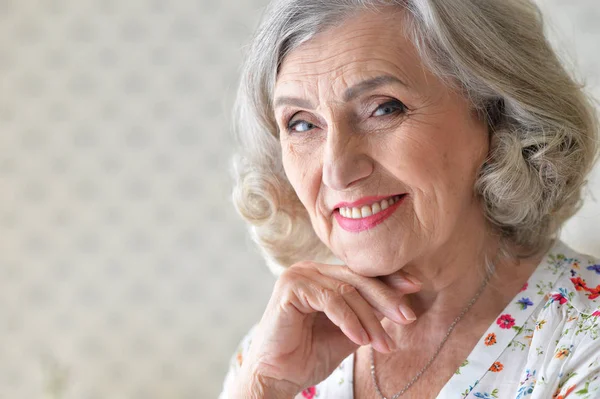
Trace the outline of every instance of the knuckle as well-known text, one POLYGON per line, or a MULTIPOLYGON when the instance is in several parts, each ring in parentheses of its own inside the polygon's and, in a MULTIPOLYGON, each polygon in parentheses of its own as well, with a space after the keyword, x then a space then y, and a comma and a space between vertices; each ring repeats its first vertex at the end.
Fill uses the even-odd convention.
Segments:
POLYGON ((341 283, 337 288, 337 292, 342 296, 354 295, 357 293, 357 289, 352 285, 347 283, 341 283))
POLYGON ((356 322, 356 315, 347 307, 343 307, 343 308, 339 310, 340 326, 349 329, 355 326, 356 322))
POLYGON ((277 278, 276 282, 276 286, 285 286, 289 281, 293 279, 293 272, 288 269, 287 269, 277 278))
POLYGON ((337 315, 337 319, 346 323, 347 324, 353 322, 356 317, 352 310, 343 300, 340 296, 337 296, 335 300, 329 301, 325 304, 325 308, 327 312, 333 313, 337 315))
POLYGON ((290 266, 288 269, 299 269, 314 268, 314 263, 310 261, 304 260, 302 260, 290 266))
POLYGON ((321 298, 324 303, 328 303, 335 300, 337 296, 333 291, 326 287, 320 286, 319 286, 315 288, 316 295, 320 298, 321 298))
POLYGON ((300 279, 301 275, 298 271, 291 268, 288 268, 280 275, 276 281, 275 286, 279 289, 286 289, 296 284, 300 279))

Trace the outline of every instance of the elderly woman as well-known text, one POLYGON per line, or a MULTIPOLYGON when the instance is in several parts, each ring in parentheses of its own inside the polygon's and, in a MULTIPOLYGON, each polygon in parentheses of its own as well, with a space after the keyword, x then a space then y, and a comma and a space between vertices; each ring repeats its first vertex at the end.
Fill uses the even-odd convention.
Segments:
POLYGON ((276 0, 271 3, 249 51, 237 100, 237 130, 241 143, 236 165, 235 203, 271 266, 281 272, 263 317, 243 341, 225 381, 222 398, 533 398, 600 398, 600 261, 567 247, 558 237, 560 226, 579 208, 584 181, 596 158, 597 124, 594 110, 581 88, 567 73, 544 37, 540 12, 528 0, 276 0))

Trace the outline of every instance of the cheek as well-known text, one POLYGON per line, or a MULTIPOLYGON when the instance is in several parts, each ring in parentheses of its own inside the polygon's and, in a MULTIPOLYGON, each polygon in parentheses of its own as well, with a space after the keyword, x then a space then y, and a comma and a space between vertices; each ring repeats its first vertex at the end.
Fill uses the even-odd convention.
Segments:
POLYGON ((294 188, 298 187, 303 177, 302 158, 300 154, 295 150, 294 146, 287 141, 281 141, 281 150, 282 162, 286 176, 294 188))
POLYGON ((296 194, 307 210, 312 213, 320 183, 320 172, 318 166, 318 157, 314 156, 305 156, 303 151, 299 151, 296 147, 288 143, 282 143, 282 162, 285 173, 296 194))
POLYGON ((412 125, 405 125, 405 129, 402 134, 390 139, 383 145, 378 146, 378 157, 385 160, 382 165, 402 184, 402 188, 412 193, 414 211, 421 223, 430 225, 440 218, 440 215, 455 211, 459 203, 465 200, 465 196, 471 192, 471 168, 465 157, 472 148, 467 148, 463 142, 462 138, 455 137, 451 140, 450 129, 437 128, 432 124, 419 123, 412 125))
POLYGON ((449 167, 448 160, 448 154, 441 150, 439 143, 431 136, 421 130, 410 129, 411 131, 406 130, 403 134, 381 143, 377 148, 378 153, 375 158, 401 182, 407 185, 407 189, 413 187, 421 189, 431 184, 440 177, 440 173, 449 167))
MULTIPOLYGON (((395 149, 393 153, 397 154, 395 162, 399 171, 418 186, 435 184, 452 185, 473 180, 482 151, 485 152, 483 141, 484 135, 470 126, 449 123, 444 127, 434 124, 415 124, 400 137, 403 137, 392 144, 395 149)), ((389 152, 389 148, 383 151, 389 152)))

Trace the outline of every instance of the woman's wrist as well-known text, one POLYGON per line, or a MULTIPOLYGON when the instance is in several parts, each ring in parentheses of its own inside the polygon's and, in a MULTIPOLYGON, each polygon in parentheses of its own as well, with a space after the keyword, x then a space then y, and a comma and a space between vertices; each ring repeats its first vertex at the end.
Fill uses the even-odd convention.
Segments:
POLYGON ((241 377, 236 383, 230 399, 293 399, 297 392, 297 391, 291 384, 282 382, 266 377, 259 375, 253 375, 246 377, 241 377))

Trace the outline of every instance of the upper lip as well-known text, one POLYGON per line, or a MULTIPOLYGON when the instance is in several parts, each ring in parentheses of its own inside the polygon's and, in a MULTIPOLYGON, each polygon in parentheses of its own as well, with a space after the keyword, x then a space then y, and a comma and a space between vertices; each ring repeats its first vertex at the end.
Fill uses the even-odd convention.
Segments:
POLYGON ((334 210, 343 207, 358 207, 364 205, 370 205, 374 203, 378 202, 384 199, 387 199, 399 195, 406 194, 404 193, 395 194, 382 196, 369 196, 361 198, 356 201, 352 202, 339 202, 334 206, 334 210))

